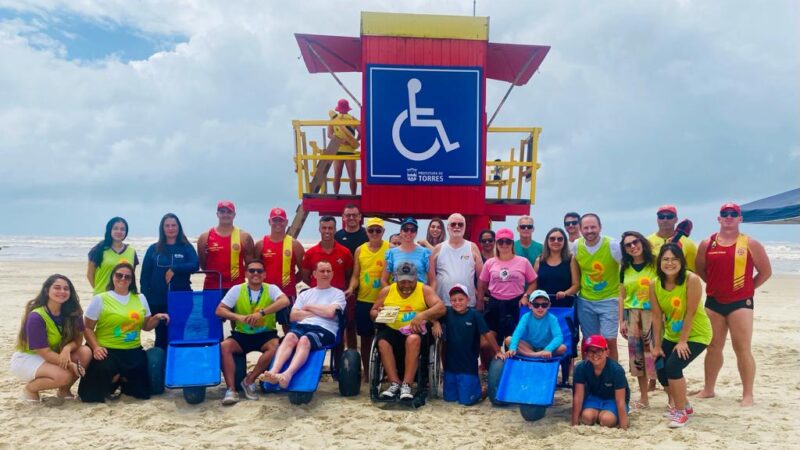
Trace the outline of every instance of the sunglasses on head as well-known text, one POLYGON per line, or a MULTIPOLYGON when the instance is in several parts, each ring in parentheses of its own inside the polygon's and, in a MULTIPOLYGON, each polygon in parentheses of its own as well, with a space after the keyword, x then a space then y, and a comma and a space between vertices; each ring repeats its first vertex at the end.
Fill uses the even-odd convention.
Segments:
POLYGON ((548 239, 549 242, 563 242, 564 240, 565 239, 561 236, 552 236, 548 237, 548 239))
POLYGON ((564 221, 564 225, 567 227, 572 226, 577 226, 579 222, 578 220, 573 220, 569 221, 564 221))
POLYGON ((498 245, 511 245, 513 244, 513 240, 509 239, 500 239, 496 241, 498 245))
POLYGON ((532 304, 531 302, 531 307, 535 309, 545 309, 549 307, 551 303, 547 302, 533 302, 532 304))
POLYGON ((417 232, 417 228, 411 227, 403 227, 402 229, 401 227, 401 232, 410 233, 415 233, 417 232))
POLYGON ((640 244, 640 240, 638 239, 634 239, 634 240, 624 243, 624 247, 628 248, 632 248, 640 244))
POLYGON ((264 269, 256 268, 251 268, 247 269, 248 273, 253 274, 260 274, 264 273, 264 269))
POLYGON ((451 222, 449 225, 454 228, 461 228, 465 226, 465 223, 463 222, 451 222))
POLYGON ((673 214, 668 213, 666 214, 659 213, 658 212, 657 217, 659 220, 671 220, 675 218, 676 216, 673 214))
POLYGON ((739 217, 739 213, 733 210, 728 210, 724 211, 720 211, 720 217, 726 218, 727 217, 735 218, 739 217))
POLYGON ((479 241, 483 244, 488 244, 493 243, 496 241, 492 238, 487 238, 489 239, 482 239, 479 241))
POLYGON ((122 273, 118 272, 114 274, 114 277, 118 280, 130 280, 133 278, 132 274, 122 273))
POLYGON ((535 227, 534 226, 533 224, 522 224, 518 226, 520 227, 518 228, 526 230, 531 230, 535 227))

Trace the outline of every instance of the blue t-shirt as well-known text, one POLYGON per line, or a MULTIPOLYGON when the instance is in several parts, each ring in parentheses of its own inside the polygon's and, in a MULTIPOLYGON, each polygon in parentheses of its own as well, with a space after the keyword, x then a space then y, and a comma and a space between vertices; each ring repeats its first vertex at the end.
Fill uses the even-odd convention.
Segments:
POLYGON ((520 319, 511 339, 509 347, 510 350, 516 351, 520 340, 524 340, 535 349, 542 349, 551 352, 551 353, 563 343, 563 335, 557 318, 552 314, 548 312, 541 319, 537 319, 532 312, 526 312, 520 319))
POLYGON ((455 312, 452 307, 447 307, 447 314, 438 320, 445 326, 445 333, 446 347, 444 367, 447 372, 454 373, 478 375, 478 359, 480 347, 480 336, 490 331, 482 315, 470 307, 463 315, 455 312))
POLYGON ((595 375, 593 365, 588 361, 581 361, 575 367, 573 377, 574 384, 585 384, 585 396, 591 395, 604 400, 615 400, 615 390, 625 388, 625 403, 628 404, 630 399, 630 391, 624 369, 615 361, 608 358, 605 366, 599 376, 595 375))
POLYGON ((432 252, 425 247, 418 246, 411 252, 405 252, 399 247, 390 248, 386 254, 386 270, 392 275, 396 267, 404 262, 410 262, 416 266, 418 281, 427 284, 427 279, 429 263, 429 258, 432 252))

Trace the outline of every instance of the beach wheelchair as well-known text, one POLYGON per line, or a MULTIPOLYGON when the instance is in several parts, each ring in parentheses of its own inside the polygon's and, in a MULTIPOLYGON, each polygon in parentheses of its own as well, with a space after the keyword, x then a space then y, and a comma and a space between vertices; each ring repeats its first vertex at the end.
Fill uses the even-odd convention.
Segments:
MULTIPOLYGON (((183 397, 190 405, 204 402, 207 387, 218 385, 221 380, 220 344, 222 337, 222 321, 215 315, 215 311, 222 298, 222 289, 195 291, 174 291, 169 287, 167 301, 167 308, 170 319, 168 326, 168 340, 165 365, 162 361, 160 372, 154 369, 155 363, 151 361, 151 386, 158 382, 170 389, 183 389, 183 397)), ((195 273, 219 276, 221 286, 221 273, 211 271, 200 271, 195 273)))
MULTIPOLYGON (((264 393, 287 392, 290 403, 297 405, 307 404, 312 400, 314 392, 318 389, 319 382, 323 374, 330 374, 334 379, 338 379, 339 394, 345 397, 355 396, 360 393, 361 383, 361 360, 358 351, 354 349, 346 349, 337 360, 335 353, 337 346, 342 342, 346 324, 344 311, 338 310, 337 315, 339 326, 335 343, 324 348, 310 351, 308 358, 303 366, 295 373, 286 389, 282 389, 278 384, 274 384, 264 381, 260 384, 264 393), (326 353, 330 353, 328 370, 323 369, 326 353)), ((289 357, 282 370, 286 370, 293 359, 289 357)))
MULTIPOLYGON (((573 357, 574 345, 573 337, 576 331, 574 307, 550 307, 549 312, 557 317, 561 329, 566 350, 563 354, 548 358, 539 358, 516 355, 505 360, 494 360, 490 365, 488 386, 490 400, 496 405, 519 405, 521 414, 525 420, 534 421, 544 417, 547 407, 552 405, 557 387, 573 387, 569 382, 569 373, 573 357), (558 382, 559 368, 562 374, 561 383, 558 382)), ((526 306, 520 309, 520 317, 529 311, 526 306)), ((554 296, 550 295, 551 304, 555 302, 554 296)))
MULTIPOLYGON (((380 358, 376 328, 376 333, 371 345, 370 360, 369 388, 370 398, 373 402, 385 402, 406 403, 416 409, 426 404, 427 398, 440 398, 439 388, 442 372, 440 361, 441 342, 439 338, 433 337, 430 331, 422 336, 417 374, 415 379, 416 387, 412 400, 402 400, 398 398, 386 399, 380 397, 380 393, 386 386, 386 374, 380 358)), ((396 362, 398 373, 402 374, 404 370, 404 361, 400 358, 396 358, 396 362)))

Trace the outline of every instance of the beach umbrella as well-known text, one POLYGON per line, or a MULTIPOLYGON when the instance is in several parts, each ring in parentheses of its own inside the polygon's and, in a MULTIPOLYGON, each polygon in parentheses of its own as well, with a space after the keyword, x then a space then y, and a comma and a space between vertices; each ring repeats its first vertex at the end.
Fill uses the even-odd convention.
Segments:
POLYGON ((748 203, 741 206, 743 221, 747 223, 791 224, 800 224, 800 188, 792 190, 748 203))

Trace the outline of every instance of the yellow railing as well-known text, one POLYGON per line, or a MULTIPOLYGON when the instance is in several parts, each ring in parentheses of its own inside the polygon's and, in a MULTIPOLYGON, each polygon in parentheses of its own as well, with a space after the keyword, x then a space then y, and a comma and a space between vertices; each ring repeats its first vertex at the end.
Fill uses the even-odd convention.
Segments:
MULTIPOLYGON (((532 204, 535 200, 536 174, 541 165, 538 161, 538 139, 542 128, 532 127, 489 127, 488 134, 516 134, 521 135, 518 148, 511 147, 507 161, 486 161, 486 176, 487 198, 499 200, 526 200, 523 196, 523 184, 529 180, 530 184, 527 194, 532 204), (496 195, 491 196, 490 191, 496 195)), ((360 126, 359 120, 334 120, 296 120, 292 121, 295 144, 295 154, 294 159, 297 178, 298 197, 302 199, 303 193, 328 193, 328 183, 334 180, 328 173, 327 161, 360 161, 360 152, 350 155, 336 155, 327 139, 326 129, 330 125, 360 126), (321 128, 324 149, 316 140, 309 140, 306 128, 321 128), (326 173, 325 177, 317 176, 320 166, 326 173)), ((346 185, 350 180, 343 176, 340 181, 346 185)), ((491 149, 491 138, 486 146, 491 149)), ((362 181, 357 176, 357 182, 362 181)))

